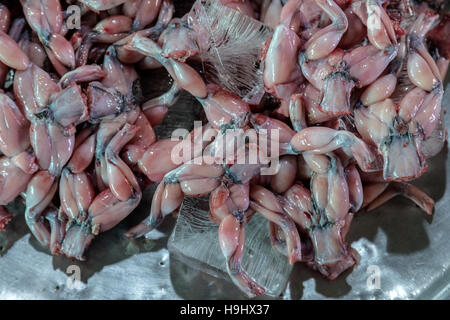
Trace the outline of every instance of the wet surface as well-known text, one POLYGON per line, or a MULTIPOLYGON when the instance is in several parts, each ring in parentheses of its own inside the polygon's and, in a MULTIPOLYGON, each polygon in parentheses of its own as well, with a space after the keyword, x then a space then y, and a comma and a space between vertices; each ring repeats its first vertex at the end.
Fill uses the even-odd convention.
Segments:
MULTIPOLYGON (((0 233, 0 299, 230 299, 244 299, 243 294, 226 278, 212 276, 195 268, 169 253, 167 246, 170 235, 175 225, 175 218, 169 218, 146 239, 130 240, 123 235, 126 230, 137 223, 148 213, 154 187, 147 190, 138 209, 117 227, 95 238, 87 253, 87 262, 73 261, 64 257, 54 257, 40 247, 30 234, 23 218, 23 207, 19 202, 9 207, 16 214, 5 232, 0 233), (80 281, 72 281, 78 274, 80 281)), ((361 212, 353 220, 348 239, 360 256, 359 264, 351 271, 347 271, 334 281, 325 280, 317 273, 300 264, 295 265, 288 279, 287 289, 278 297, 284 299, 401 299, 450 298, 450 251, 448 245, 450 230, 450 190, 447 186, 449 180, 450 166, 446 147, 435 158, 429 161, 429 171, 415 182, 436 201, 434 216, 430 218, 425 217, 420 210, 408 201, 398 197, 371 213, 361 212), (373 282, 374 276, 378 277, 380 283, 373 282)), ((171 131, 182 126, 190 130, 194 120, 201 116, 199 104, 184 94, 166 118, 162 127, 157 129, 160 138, 168 137, 171 131)), ((159 92, 148 93, 148 88, 156 87, 152 80, 167 77, 162 71, 152 71, 145 74, 144 89, 148 98, 163 92, 167 85, 156 86, 159 92)), ((447 84, 443 107, 450 106, 450 89, 447 84)), ((448 129, 450 121, 448 113, 444 118, 448 129)))
MULTIPOLYGON (((175 224, 175 218, 169 218, 147 239, 129 240, 124 235, 125 230, 141 220, 148 213, 153 187, 147 190, 138 209, 117 227, 97 237, 89 248, 86 262, 73 261, 64 257, 54 257, 40 247, 30 234, 23 219, 23 206, 19 203, 11 209, 16 213, 6 232, 0 233, 0 298, 39 299, 190 299, 245 298, 227 278, 216 278, 189 265, 170 255, 166 245, 175 224), (80 284, 72 282, 74 266, 79 266, 80 284)), ((354 219, 347 239, 360 255, 360 262, 352 271, 348 271, 333 281, 326 280, 300 263, 295 265, 289 279, 286 290, 279 297, 286 299, 310 299, 335 298, 348 299, 449 298, 450 254, 448 243, 450 231, 450 192, 447 186, 449 179, 449 164, 446 147, 430 163, 429 171, 416 183, 436 200, 435 214, 431 219, 424 216, 420 210, 408 201, 398 197, 373 212, 360 212, 354 219), (379 271, 380 288, 366 285, 375 271, 379 271)), ((198 108, 188 96, 183 96, 166 120, 184 124, 194 119, 192 108, 198 108)), ((448 105, 450 95, 447 89, 444 105, 448 105)), ((450 123, 448 114, 446 116, 447 128, 450 123)))

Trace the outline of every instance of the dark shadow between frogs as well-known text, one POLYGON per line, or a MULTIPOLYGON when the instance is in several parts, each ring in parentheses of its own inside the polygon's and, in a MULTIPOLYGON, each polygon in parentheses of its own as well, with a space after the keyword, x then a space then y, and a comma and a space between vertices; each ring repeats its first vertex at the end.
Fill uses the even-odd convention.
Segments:
POLYGON ((7 208, 9 212, 14 213, 13 218, 9 223, 5 231, 0 232, 0 258, 4 256, 13 245, 16 241, 20 239, 28 233, 30 232, 25 222, 25 219, 23 214, 24 210, 24 205, 19 201, 15 201, 8 205, 7 208))

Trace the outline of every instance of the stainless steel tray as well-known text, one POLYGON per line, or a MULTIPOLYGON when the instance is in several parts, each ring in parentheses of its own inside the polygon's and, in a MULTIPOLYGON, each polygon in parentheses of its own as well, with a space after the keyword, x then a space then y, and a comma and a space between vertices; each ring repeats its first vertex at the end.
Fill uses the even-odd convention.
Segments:
MULTIPOLYGON (((54 257, 44 250, 30 234, 24 221, 23 208, 18 203, 11 208, 16 214, 6 232, 0 233, 0 299, 235 299, 246 298, 230 281, 204 273, 170 256, 166 246, 175 222, 175 218, 168 218, 158 230, 153 231, 148 239, 129 240, 123 235, 126 230, 140 221, 149 209, 154 186, 145 191, 142 203, 134 213, 114 229, 97 237, 88 250, 86 262, 74 261, 61 256, 54 257), (73 281, 79 271, 80 281, 73 281)), ((359 213, 354 219, 347 238, 360 255, 360 262, 352 271, 348 271, 332 282, 300 264, 295 264, 285 292, 279 296, 283 299, 450 299, 450 252, 448 244, 450 239, 450 163, 447 158, 447 146, 440 154, 431 160, 428 172, 416 182, 437 202, 433 218, 427 218, 411 203, 400 198, 395 199, 377 210, 369 213, 359 213), (379 289, 369 284, 370 280, 379 275, 379 289)), ((159 137, 168 137, 175 128, 182 126, 189 128, 199 116, 200 106, 185 93, 166 118, 162 127, 157 129, 159 137)), ((163 78, 164 74, 149 72, 144 83, 144 88, 154 88, 153 79, 163 78)), ((448 83, 444 97, 443 108, 450 106, 450 89, 448 83)), ((449 115, 445 115, 446 127, 450 128, 449 115)), ((165 89, 160 84, 159 93, 165 89)))

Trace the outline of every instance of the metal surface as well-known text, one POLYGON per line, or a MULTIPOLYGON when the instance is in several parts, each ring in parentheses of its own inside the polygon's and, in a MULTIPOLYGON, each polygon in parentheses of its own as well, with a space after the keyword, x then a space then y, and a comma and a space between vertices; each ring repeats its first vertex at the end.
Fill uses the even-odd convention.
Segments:
MULTIPOLYGON (((14 207, 15 216, 5 232, 0 233, 0 299, 216 299, 223 298, 239 299, 244 297, 229 280, 214 277, 178 260, 169 254, 167 242, 175 224, 175 218, 168 218, 158 230, 153 231, 148 239, 129 240, 124 235, 125 230, 139 222, 149 209, 154 188, 150 188, 145 194, 139 208, 116 228, 97 237, 88 250, 86 262, 73 261, 64 257, 54 257, 44 250, 30 234, 24 221, 23 209, 19 204, 14 207), (80 282, 72 280, 79 270, 80 282)), ((333 281, 325 280, 317 273, 300 264, 294 266, 285 291, 279 298, 291 299, 450 299, 450 252, 448 245, 450 238, 450 190, 447 186, 450 179, 450 163, 447 158, 447 147, 429 162, 429 171, 416 183, 436 201, 435 213, 431 219, 426 218, 411 202, 398 198, 370 213, 359 213, 354 219, 347 239, 360 255, 360 262, 352 271, 348 271, 333 281), (368 281, 379 271, 379 289, 367 285, 368 281)), ((159 137, 167 137, 172 130, 183 124, 188 128, 192 126, 193 120, 199 118, 199 107, 188 95, 184 95, 169 114, 159 132, 159 137)), ((450 89, 448 84, 442 107, 450 106, 450 89)), ((160 79, 162 75, 149 73, 147 79, 160 79)), ((450 127, 449 115, 445 115, 446 127, 450 127)), ((145 87, 154 87, 154 83, 145 83, 145 87)))
MULTIPOLYGON (((54 257, 42 249, 29 233, 20 207, 16 208, 17 214, 6 231, 0 234, 0 299, 196 299, 245 298, 230 282, 199 271, 191 266, 171 257, 167 249, 167 242, 176 220, 171 217, 147 239, 129 240, 123 236, 126 229, 138 222, 149 208, 153 187, 146 194, 138 210, 116 228, 96 238, 88 251, 86 262, 73 261, 63 257, 54 257), (72 281, 74 265, 79 267, 81 282, 76 286, 72 281)), ((360 255, 360 262, 354 269, 343 274, 337 280, 329 281, 300 264, 295 265, 285 292, 280 296, 285 299, 319 299, 330 298, 353 299, 399 299, 450 298, 450 251, 448 245, 450 230, 450 190, 447 186, 450 176, 450 168, 446 148, 430 162, 429 171, 416 182, 437 201, 433 219, 428 219, 410 202, 397 198, 373 212, 358 214, 353 221, 348 239, 360 255), (374 271, 373 266, 379 268, 380 280, 380 289, 368 287, 367 282, 374 271)), ((192 100, 183 95, 174 111, 168 116, 167 123, 191 123, 198 111, 198 105, 192 107, 192 100)), ((450 105, 450 91, 447 85, 444 105, 450 105)), ((445 119, 448 128, 450 123, 448 114, 445 119)), ((172 128, 165 128, 166 135, 172 128)))

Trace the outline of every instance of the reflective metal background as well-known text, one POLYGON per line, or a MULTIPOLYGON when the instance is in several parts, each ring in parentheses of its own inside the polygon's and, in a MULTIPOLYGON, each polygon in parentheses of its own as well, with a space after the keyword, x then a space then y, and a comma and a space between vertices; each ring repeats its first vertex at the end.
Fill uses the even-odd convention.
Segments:
MULTIPOLYGON (((88 250, 86 262, 73 261, 63 257, 54 257, 42 249, 29 232, 23 217, 23 209, 18 204, 13 211, 17 213, 6 232, 0 233, 0 299, 6 299, 237 299, 245 297, 229 281, 213 277, 171 257, 167 249, 167 242, 175 223, 175 218, 168 218, 160 228, 152 233, 150 239, 129 240, 123 236, 126 229, 140 221, 150 207, 151 195, 154 188, 149 188, 139 209, 116 228, 97 237, 88 250), (66 272, 77 265, 81 273, 81 285, 73 288, 66 272)), ((429 162, 430 167, 427 173, 416 183, 436 201, 435 213, 431 219, 426 218, 413 204, 400 198, 395 199, 377 210, 369 213, 359 213, 354 219, 347 239, 361 256, 359 264, 352 270, 341 275, 337 280, 329 281, 299 263, 295 265, 284 293, 279 296, 284 299, 442 299, 450 299, 450 252, 448 243, 450 239, 450 190, 447 186, 450 176, 450 166, 446 146, 441 153, 429 162), (367 280, 371 273, 370 265, 380 269, 380 289, 373 289, 367 286, 367 280)), ((158 133, 160 137, 167 137, 170 132, 182 124, 189 128, 198 117, 200 108, 186 93, 170 113, 158 133)), ((154 88, 153 79, 161 79, 165 74, 147 73, 145 88, 154 88)), ((443 107, 450 106, 450 89, 447 84, 443 107)), ((446 125, 450 128, 450 118, 445 115, 446 125)), ((157 85, 161 93, 164 85, 157 85)))

